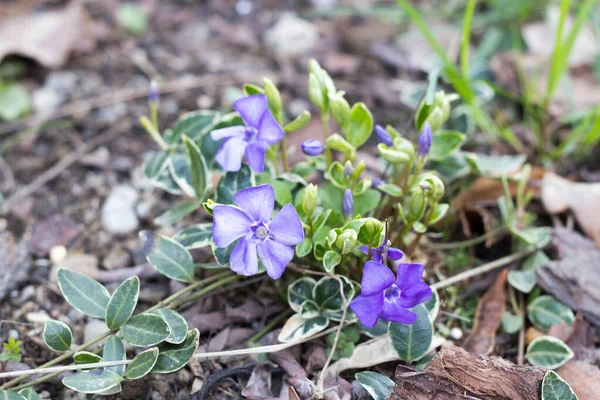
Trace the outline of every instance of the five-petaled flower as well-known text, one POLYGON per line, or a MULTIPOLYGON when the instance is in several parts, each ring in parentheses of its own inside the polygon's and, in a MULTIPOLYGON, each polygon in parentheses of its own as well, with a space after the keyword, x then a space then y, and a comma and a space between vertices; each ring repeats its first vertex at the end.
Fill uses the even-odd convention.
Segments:
POLYGON ((411 324, 416 321, 417 315, 409 309, 431 298, 432 294, 431 288, 421 280, 424 268, 422 264, 410 263, 403 263, 398 265, 398 272, 396 280, 392 271, 382 264, 375 261, 368 261, 364 267, 361 283, 361 294, 351 301, 350 307, 365 327, 373 328, 380 317, 383 321, 397 322, 407 324, 411 324))
MULTIPOLYGON (((385 259, 390 259, 394 261, 398 261, 402 259, 405 254, 399 249, 387 246, 385 242, 381 246, 372 249, 371 254, 372 260, 382 264, 385 254, 385 259)), ((367 255, 369 251, 369 247, 365 245, 359 247, 359 251, 367 255)))
POLYGON ((245 154, 246 161, 254 171, 260 172, 264 170, 265 155, 268 147, 282 140, 285 133, 268 109, 267 99, 264 93, 245 97, 234 102, 233 107, 241 116, 245 126, 233 126, 212 131, 211 136, 213 140, 225 139, 218 150, 215 158, 219 165, 226 171, 240 171, 242 158, 245 154))
POLYGON ((266 184, 241 190, 234 197, 235 205, 216 205, 213 210, 213 240, 218 247, 224 248, 239 239, 230 257, 230 268, 237 273, 248 276, 258 273, 258 265, 257 252, 268 275, 273 279, 279 279, 294 255, 294 246, 305 240, 301 221, 293 205, 287 204, 271 219, 274 207, 274 191, 271 185, 266 184))

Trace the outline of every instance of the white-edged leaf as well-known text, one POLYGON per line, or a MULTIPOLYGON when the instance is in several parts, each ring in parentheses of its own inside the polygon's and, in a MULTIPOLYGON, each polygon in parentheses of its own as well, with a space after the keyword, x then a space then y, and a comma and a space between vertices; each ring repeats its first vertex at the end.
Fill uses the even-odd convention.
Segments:
POLYGON ((164 343, 159 346, 159 356, 152 370, 155 373, 172 373, 184 367, 194 355, 199 343, 199 333, 198 329, 193 329, 188 332, 184 341, 180 344, 164 343))
POLYGON ((159 348, 151 348, 137 355, 127 367, 125 373, 126 379, 131 380, 139 379, 143 377, 149 373, 155 365, 158 358, 159 352, 159 348))
POLYGON ((192 185, 192 179, 190 166, 187 159, 186 155, 182 154, 174 154, 170 156, 170 163, 168 164, 169 170, 171 177, 176 183, 186 196, 195 197, 196 194, 192 185))
POLYGON ((137 347, 143 347, 152 346, 162 342, 171 334, 170 329, 166 322, 159 316, 151 314, 141 314, 132 317, 128 322, 121 327, 120 331, 126 341, 130 344, 137 347))
POLYGON ((187 334, 188 329, 188 325, 186 320, 178 313, 170 309, 164 308, 159 308, 161 309, 154 310, 149 313, 160 316, 166 322, 169 327, 171 333, 165 340, 165 342, 176 344, 182 343, 185 339, 187 334))
POLYGON ((157 178, 167 167, 167 162, 169 158, 169 153, 165 152, 157 152, 145 161, 143 165, 143 172, 146 178, 151 179, 151 180, 157 178))
POLYGON ((121 384, 118 384, 109 389, 102 392, 98 393, 99 395, 104 396, 113 395, 121 392, 122 391, 122 387, 121 384))
POLYGON ((556 372, 550 370, 545 373, 542 383, 542 400, 578 400, 578 398, 573 390, 568 383, 561 378, 556 372))
POLYGON ((193 259, 189 252, 178 242, 170 238, 164 236, 160 236, 158 242, 146 256, 148 262, 160 273, 171 279, 186 282, 192 281, 194 270, 194 264, 193 259))
POLYGON ((439 312, 440 306, 440 300, 439 295, 436 289, 432 288, 432 294, 433 294, 431 298, 422 304, 427 308, 427 309, 430 315, 432 321, 435 321, 439 312))
POLYGON ((428 156, 430 159, 438 161, 447 157, 460 148, 460 147, 466 139, 465 135, 456 131, 439 131, 434 134, 431 147, 428 156))
POLYGON ((212 240, 212 223, 202 223, 199 224, 188 226, 175 234, 173 238, 188 250, 201 248, 211 246, 212 240))
POLYGON ((87 351, 79 351, 73 355, 73 360, 75 364, 88 364, 100 362, 102 361, 102 357, 95 353, 94 353, 87 351))
POLYGON ((111 371, 108 371, 104 369, 100 369, 87 372, 80 372, 63 378, 62 383, 70 389, 83 393, 92 394, 104 392, 120 384, 123 379, 121 376, 111 371))
POLYGON ((190 214, 195 211, 202 206, 202 201, 197 199, 193 199, 195 200, 184 201, 177 204, 172 207, 154 219, 154 224, 161 226, 166 226, 173 225, 182 220, 186 216, 190 214))
POLYGON ((75 309, 89 316, 100 319, 105 319, 106 308, 110 299, 110 295, 104 286, 90 277, 77 272, 65 269, 59 269, 57 274, 59 287, 65 299, 75 309))
POLYGON ((23 400, 26 398, 23 396, 13 391, 5 390, 0 390, 0 400, 23 400))
MULTIPOLYGON (((104 346, 103 352, 103 356, 102 360, 105 362, 114 361, 119 361, 126 360, 126 354, 124 345, 122 340, 116 336, 113 335, 109 337, 104 346)), ((118 365, 114 366, 104 367, 104 369, 115 373, 122 376, 125 370, 125 365, 118 365)))
POLYGON ((391 339, 392 345, 397 352, 400 359, 407 361, 412 361, 417 360, 424 356, 429 351, 433 337, 433 327, 428 310, 422 303, 410 310, 417 314, 417 320, 412 324, 405 324, 393 322, 389 323, 388 332, 391 339))
POLYGON ((288 287, 288 302, 292 310, 298 313, 301 312, 302 305, 305 301, 313 299, 313 292, 316 282, 313 278, 308 277, 304 277, 295 281, 290 285, 288 287))
POLYGON ((204 199, 206 194, 209 182, 208 167, 199 147, 188 137, 184 135, 185 136, 182 136, 186 149, 190 166, 191 178, 191 183, 197 198, 200 200, 204 199))
POLYGON ((559 339, 549 336, 543 336, 535 339, 528 345, 525 356, 529 362, 533 365, 549 369, 555 369, 563 365, 573 357, 574 355, 571 348, 559 339))
POLYGON ((539 330, 546 332, 550 329, 551 326, 562 321, 563 321, 570 325, 574 322, 575 316, 570 308, 566 305, 550 295, 542 295, 533 300, 527 307, 528 317, 534 326, 539 330))
POLYGON ((505 311, 502 315, 501 319, 501 323, 503 330, 507 333, 511 334, 515 333, 520 330, 523 323, 523 319, 520 315, 516 315, 509 311, 505 311))
POLYGON ((127 322, 132 315, 137 304, 140 288, 140 282, 138 276, 132 276, 119 285, 111 297, 106 310, 106 323, 109 329, 114 330, 119 329, 123 324, 127 322))
POLYGON ((278 337, 279 341, 284 343, 296 341, 305 338, 309 337, 325 329, 329 323, 329 319, 324 316, 318 316, 313 318, 307 319, 302 318, 299 314, 295 314, 291 317, 290 317, 282 328, 278 337))
POLYGON ((392 389, 395 385, 394 381, 384 375, 370 371, 365 371, 354 374, 356 379, 375 400, 386 400, 391 393, 392 389))
POLYGON ((239 171, 233 172, 226 172, 222 177, 217 185, 215 196, 215 202, 221 204, 233 204, 233 199, 236 193, 240 190, 257 185, 252 171, 248 166, 244 164, 239 171))
POLYGON ((18 394, 20 395, 27 400, 40 400, 40 396, 36 393, 34 389, 30 388, 25 388, 20 390, 19 390, 18 394))
POLYGON ((43 333, 44 340, 47 346, 55 351, 62 352, 68 351, 70 349, 72 342, 72 332, 68 325, 60 321, 55 320, 51 320, 45 322, 43 333))
MULTIPOLYGON (((342 311, 344 303, 340 291, 340 282, 333 277, 325 276, 317 282, 313 289, 313 301, 317 304, 324 314, 329 316, 331 312, 342 311)), ((344 276, 340 276, 340 278, 343 282, 343 288, 345 297, 347 302, 351 301, 355 293, 354 286, 350 280, 344 276)))

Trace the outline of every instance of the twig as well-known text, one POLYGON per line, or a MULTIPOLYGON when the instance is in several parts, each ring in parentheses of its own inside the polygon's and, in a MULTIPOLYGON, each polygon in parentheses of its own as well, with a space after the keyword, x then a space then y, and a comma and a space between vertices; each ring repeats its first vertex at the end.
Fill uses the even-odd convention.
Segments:
POLYGON ((521 315, 522 321, 519 333, 518 354, 517 361, 518 365, 524 365, 525 341, 525 331, 526 317, 524 295, 520 291, 519 296, 520 313, 521 315))

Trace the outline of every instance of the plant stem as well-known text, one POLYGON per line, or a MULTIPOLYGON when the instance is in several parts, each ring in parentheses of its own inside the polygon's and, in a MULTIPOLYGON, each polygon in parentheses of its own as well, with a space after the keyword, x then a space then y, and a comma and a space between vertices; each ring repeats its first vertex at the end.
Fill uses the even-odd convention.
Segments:
MULTIPOLYGON (((325 113, 321 113, 321 118, 323 129, 323 131, 324 143, 330 135, 330 117, 329 112, 325 113)), ((332 155, 331 150, 327 147, 325 148, 326 162, 326 171, 330 169, 329 168, 332 163, 332 155)))
POLYGON ((523 365, 524 361, 525 343, 525 332, 526 316, 525 307, 524 294, 520 292, 519 294, 519 298, 520 314, 522 318, 522 322, 521 327, 519 333, 519 338, 518 357, 517 359, 518 365, 523 365))
POLYGON ((219 280, 209 285, 197 292, 191 295, 177 301, 174 301, 166 307, 171 309, 176 308, 190 301, 195 300, 201 297, 215 289, 225 285, 233 281, 240 279, 240 276, 236 275, 232 275, 219 280))
POLYGON ((285 136, 284 136, 280 143, 282 159, 283 167, 284 172, 289 172, 289 165, 287 151, 287 147, 286 140, 285 136))
POLYGON ((292 309, 288 309, 281 313, 274 318, 258 332, 250 338, 245 342, 249 345, 256 344, 257 341, 277 325, 281 321, 291 314, 292 314, 292 309))
POLYGON ((486 241, 490 238, 495 236, 505 230, 504 226, 500 226, 480 236, 463 241, 447 243, 428 243, 427 246, 433 249, 442 250, 448 250, 469 247, 486 241))

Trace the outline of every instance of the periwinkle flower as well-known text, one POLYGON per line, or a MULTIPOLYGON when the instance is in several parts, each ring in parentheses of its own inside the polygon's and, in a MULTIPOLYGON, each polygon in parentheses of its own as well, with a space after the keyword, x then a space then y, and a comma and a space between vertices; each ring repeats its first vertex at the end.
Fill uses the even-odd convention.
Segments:
MULTIPOLYGON (((380 246, 372 249, 371 254, 372 260, 377 262, 382 263, 385 255, 386 260, 389 259, 394 261, 398 261, 403 258, 404 254, 400 249, 386 246, 385 243, 380 246)), ((365 245, 359 247, 359 251, 367 255, 369 251, 369 247, 365 245)))
POLYGON ((343 216, 346 218, 351 218, 354 212, 354 203, 352 191, 350 189, 346 189, 344 192, 343 196, 342 205, 342 210, 343 216))
POLYGON ((150 86, 148 94, 148 99, 149 103, 154 104, 158 104, 160 97, 160 93, 158 83, 153 80, 150 82, 150 86))
POLYGON ((268 275, 273 279, 279 279, 294 255, 294 246, 305 240, 301 221, 293 205, 288 203, 271 219, 274 207, 274 191, 271 185, 266 184, 241 190, 234 197, 235 205, 216 205, 213 209, 213 240, 218 247, 224 248, 239 239, 230 257, 230 267, 233 271, 246 276, 255 275, 258 271, 258 262, 257 253, 268 275))
POLYGON ((378 188, 377 187, 386 183, 387 182, 379 178, 375 177, 373 178, 372 179, 372 187, 378 188))
POLYGON ((219 148, 215 158, 219 165, 226 171, 239 171, 242 159, 245 154, 246 161, 255 172, 263 172, 266 150, 272 145, 282 140, 284 136, 284 132, 268 109, 267 97, 263 94, 248 96, 233 102, 233 108, 240 114, 245 126, 234 126, 211 131, 212 140, 226 139, 219 148))
POLYGON ((380 125, 376 125, 375 128, 375 132, 379 139, 379 141, 389 147, 393 146, 393 140, 390 134, 384 127, 380 125))
POLYGON ((431 126, 429 122, 425 122, 421 131, 418 142, 418 154, 423 157, 428 155, 433 139, 432 134, 432 130, 431 126))
POLYGON ((321 142, 319 140, 313 139, 309 139, 304 142, 301 145, 302 150, 304 154, 311 156, 315 156, 319 155, 323 153, 325 149, 325 145, 321 142))
POLYGON ((431 288, 420 280, 424 269, 423 264, 399 264, 397 277, 395 280, 393 272, 384 265, 375 261, 370 261, 365 264, 361 284, 361 294, 351 301, 350 307, 364 326, 372 329, 380 318, 385 321, 396 322, 407 324, 411 324, 416 321, 417 315, 409 309, 431 298, 432 294, 431 288))

